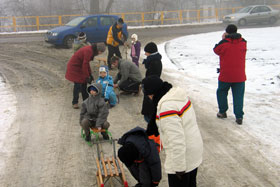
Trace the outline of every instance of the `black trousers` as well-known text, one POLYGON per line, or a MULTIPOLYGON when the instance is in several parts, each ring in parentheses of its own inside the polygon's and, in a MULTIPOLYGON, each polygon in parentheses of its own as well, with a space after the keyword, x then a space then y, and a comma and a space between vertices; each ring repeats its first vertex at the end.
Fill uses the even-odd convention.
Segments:
POLYGON ((108 68, 111 69, 111 58, 112 58, 114 54, 120 58, 122 58, 119 48, 119 46, 115 47, 111 45, 108 45, 108 55, 107 60, 108 68))
POLYGON ((183 174, 180 180, 176 174, 168 174, 168 179, 169 187, 196 187, 196 180, 197 172, 197 168, 189 172, 184 174, 184 176, 183 174))
POLYGON ((134 93, 138 93, 139 91, 139 87, 141 82, 137 82, 130 79, 129 79, 125 81, 119 85, 120 90, 127 92, 134 93))
POLYGON ((86 90, 87 88, 87 83, 83 84, 79 83, 74 83, 73 93, 73 97, 72 104, 75 105, 73 104, 78 104, 79 96, 80 91, 82 94, 83 101, 84 100, 88 98, 88 94, 86 90))
POLYGON ((138 181, 137 187, 151 187, 152 185, 152 181, 151 172, 149 168, 145 162, 141 162, 143 163, 135 163, 129 167, 128 168, 133 177, 138 181))

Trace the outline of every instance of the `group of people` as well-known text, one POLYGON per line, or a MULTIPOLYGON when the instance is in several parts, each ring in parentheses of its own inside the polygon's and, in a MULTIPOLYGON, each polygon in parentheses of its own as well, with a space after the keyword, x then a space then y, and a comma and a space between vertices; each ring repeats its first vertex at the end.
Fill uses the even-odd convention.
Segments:
MULTIPOLYGON (((96 83, 90 84, 93 80, 89 63, 96 56, 104 52, 106 48, 104 44, 99 43, 85 46, 76 51, 70 60, 67 66, 66 79, 74 83, 72 108, 78 108, 79 91, 82 91, 83 102, 80 114, 80 125, 84 129, 86 137, 85 141, 91 141, 90 132, 90 128, 108 129, 110 125, 107 119, 109 112, 108 105, 112 107, 116 104, 116 97, 114 92, 114 88, 119 88, 125 92, 138 94, 141 87, 143 93, 142 114, 147 124, 147 128, 136 127, 127 132, 120 138, 118 142, 121 146, 118 152, 118 156, 122 162, 126 165, 132 175, 137 181, 136 187, 147 187, 158 186, 162 177, 161 163, 159 153, 163 147, 166 156, 164 165, 165 171, 168 175, 168 182, 170 187, 192 187, 196 186, 196 178, 199 165, 202 163, 203 143, 201 135, 197 124, 195 112, 192 103, 184 89, 176 87, 160 78, 162 70, 161 56, 156 45, 153 41, 144 46, 145 55, 148 57, 142 61, 146 70, 144 80, 139 69, 139 62, 141 45, 136 34, 131 35, 132 40, 131 53, 132 62, 127 60, 122 59, 118 46, 125 43, 121 38, 121 27, 124 21, 120 18, 109 30, 107 41, 108 51, 108 66, 101 66, 99 69, 99 77, 96 83), (118 73, 114 79, 109 74, 110 68, 118 68, 118 73), (87 82, 91 85, 87 87, 87 82)), ((234 102, 234 112, 236 116, 236 122, 242 125, 243 113, 243 102, 245 82, 246 78, 245 73, 245 64, 246 42, 237 31, 236 25, 229 25, 226 29, 226 31, 221 42, 215 46, 214 52, 220 56, 220 65, 219 86, 217 90, 217 98, 219 106, 218 118, 226 118, 227 104, 227 91, 232 87, 234 102)), ((109 138, 106 133, 102 133, 104 140, 109 138)))

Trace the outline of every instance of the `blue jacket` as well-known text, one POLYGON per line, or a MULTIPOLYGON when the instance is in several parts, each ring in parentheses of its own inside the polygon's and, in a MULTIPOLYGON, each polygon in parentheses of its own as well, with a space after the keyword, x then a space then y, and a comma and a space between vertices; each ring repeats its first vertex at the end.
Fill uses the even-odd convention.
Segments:
POLYGON ((108 73, 108 68, 106 67, 107 76, 103 78, 99 76, 99 77, 96 82, 101 84, 102 86, 102 97, 104 97, 104 98, 109 100, 109 99, 111 92, 114 92, 113 84, 113 80, 112 75, 111 77, 108 73))

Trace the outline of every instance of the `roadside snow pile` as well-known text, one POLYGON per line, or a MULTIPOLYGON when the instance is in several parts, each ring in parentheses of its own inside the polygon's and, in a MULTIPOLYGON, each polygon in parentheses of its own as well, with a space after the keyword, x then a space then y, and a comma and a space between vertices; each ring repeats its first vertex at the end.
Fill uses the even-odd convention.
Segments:
POLYGON ((13 92, 3 77, 2 78, 0 73, 0 104, 1 102, 0 109, 0 172, 4 165, 4 161, 3 156, 5 156, 8 152, 8 151, 4 145, 4 141, 7 137, 7 133, 16 115, 16 98, 13 92))
MULTIPOLYGON (((241 128, 258 139, 273 150, 275 154, 263 153, 271 160, 280 164, 280 133, 279 128, 280 112, 280 39, 278 36, 280 32, 280 27, 244 29, 237 30, 247 41, 246 71, 247 77, 245 92, 244 114, 244 123, 241 128)), ((219 67, 219 57, 213 53, 213 47, 220 41, 224 31, 185 36, 175 39, 159 46, 160 51, 163 55, 164 73, 171 78, 176 85, 185 87, 197 100, 203 103, 208 103, 212 106, 213 110, 207 111, 215 116, 218 109, 216 99, 216 92, 218 80, 218 75, 215 70, 219 67)), ((228 114, 233 116, 232 107, 232 97, 229 91, 228 101, 229 99, 229 109, 228 114)))

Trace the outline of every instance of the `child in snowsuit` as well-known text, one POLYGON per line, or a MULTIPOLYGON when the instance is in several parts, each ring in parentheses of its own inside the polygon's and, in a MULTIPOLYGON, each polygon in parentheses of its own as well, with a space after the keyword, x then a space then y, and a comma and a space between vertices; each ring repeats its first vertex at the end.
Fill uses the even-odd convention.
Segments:
POLYGON ((111 108, 115 106, 117 102, 117 98, 115 93, 114 90, 113 84, 113 80, 112 76, 109 75, 108 71, 108 67, 106 66, 101 66, 99 69, 99 77, 97 81, 96 82, 102 85, 102 96, 105 100, 105 102, 109 102, 111 108))
MULTIPOLYGON (((80 124, 84 131, 86 136, 86 141, 91 141, 90 130, 90 128, 96 128, 99 130, 104 129, 108 129, 110 125, 107 121, 107 119, 109 112, 108 107, 103 98, 101 97, 102 85, 97 83, 94 83, 87 88, 88 93, 89 91, 89 96, 83 103, 81 108, 80 117, 80 124)), ((100 133, 102 134, 104 139, 109 139, 108 135, 104 132, 100 133)))
POLYGON ((131 37, 132 42, 131 49, 131 56, 133 63, 135 63, 138 68, 139 66, 139 60, 140 56, 141 44, 138 40, 138 36, 136 34, 132 34, 131 37))
POLYGON ((161 163, 159 155, 156 144, 153 140, 149 140, 146 134, 144 128, 136 127, 123 135, 117 142, 123 146, 118 150, 118 156, 122 162, 126 165, 132 175, 138 182, 135 187, 149 187, 158 186, 161 179, 161 163))

